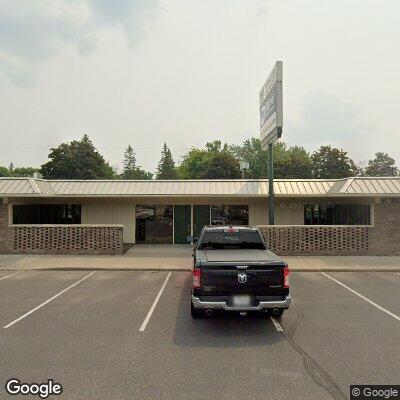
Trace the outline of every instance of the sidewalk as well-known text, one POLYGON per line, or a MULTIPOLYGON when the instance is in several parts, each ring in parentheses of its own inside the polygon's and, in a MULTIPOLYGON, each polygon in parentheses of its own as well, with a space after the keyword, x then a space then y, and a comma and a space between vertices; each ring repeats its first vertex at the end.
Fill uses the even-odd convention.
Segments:
POLYGON ((288 256, 284 258, 292 271, 316 271, 320 272, 327 271, 360 271, 374 271, 387 272, 391 271, 400 272, 400 256, 321 256, 317 257, 313 256, 288 256))
MULTIPOLYGON (((175 271, 190 270, 192 265, 192 247, 187 245, 134 245, 125 255, 103 256, 55 255, 28 255, 0 254, 0 271, 33 270, 146 270, 156 271, 160 270, 175 271)), ((284 258, 292 271, 368 271, 379 271, 384 272, 393 271, 400 272, 400 256, 385 257, 369 256, 288 256, 284 258)))

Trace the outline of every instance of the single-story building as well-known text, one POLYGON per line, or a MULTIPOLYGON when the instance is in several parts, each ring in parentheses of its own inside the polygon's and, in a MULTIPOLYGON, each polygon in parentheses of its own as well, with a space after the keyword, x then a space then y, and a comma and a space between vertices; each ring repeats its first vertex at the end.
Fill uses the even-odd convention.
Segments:
POLYGON ((70 253, 107 254, 120 253, 124 243, 159 243, 178 244, 185 243, 188 235, 197 236, 204 225, 217 225, 234 224, 259 226, 271 248, 281 254, 360 254, 391 255, 400 254, 400 177, 357 177, 344 179, 278 179, 274 180, 275 202, 275 226, 268 226, 268 180, 185 180, 157 181, 105 180, 51 180, 28 178, 0 178, 0 252, 23 253, 70 253))

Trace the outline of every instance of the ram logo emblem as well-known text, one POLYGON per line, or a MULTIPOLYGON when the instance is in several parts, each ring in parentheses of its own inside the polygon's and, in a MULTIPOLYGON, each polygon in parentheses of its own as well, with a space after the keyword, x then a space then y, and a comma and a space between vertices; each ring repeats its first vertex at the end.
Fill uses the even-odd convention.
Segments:
POLYGON ((239 273, 238 274, 238 282, 242 284, 247 282, 247 274, 245 272, 241 272, 239 273))

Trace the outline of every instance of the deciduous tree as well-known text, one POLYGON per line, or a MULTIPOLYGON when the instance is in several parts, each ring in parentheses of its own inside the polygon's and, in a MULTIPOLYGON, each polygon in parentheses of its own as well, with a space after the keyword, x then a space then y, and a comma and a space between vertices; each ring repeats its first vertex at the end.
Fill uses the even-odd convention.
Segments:
POLYGON ((214 153, 207 156, 204 168, 199 174, 199 179, 236 179, 241 177, 240 165, 238 159, 233 156, 230 152, 224 151, 214 153))
POLYGON ((39 172, 39 170, 38 168, 30 167, 17 167, 12 170, 12 173, 10 170, 10 176, 19 177, 32 177, 35 172, 39 172))
POLYGON ((10 176, 9 169, 7 167, 1 166, 0 167, 0 177, 6 177, 10 176))
POLYGON ((396 167, 395 160, 386 153, 380 152, 375 154, 375 159, 369 160, 368 165, 364 171, 364 175, 369 176, 397 176, 400 170, 396 167))
POLYGON ((332 179, 335 178, 344 178, 352 176, 356 176, 360 173, 359 169, 343 149, 335 148, 329 145, 321 146, 321 147, 312 154, 311 158, 313 166, 313 177, 318 178, 332 179))
POLYGON ((199 149, 193 148, 184 156, 181 164, 178 169, 180 177, 183 179, 231 179, 240 178, 241 174, 240 169, 239 159, 226 144, 222 145, 221 141, 217 140, 206 144, 206 149, 199 149))
POLYGON ((312 163, 310 155, 303 147, 299 146, 290 146, 286 151, 283 164, 281 167, 280 178, 291 179, 303 178, 302 179, 312 178, 312 163))
MULTIPOLYGON (((276 142, 273 150, 274 160, 274 178, 308 178, 312 177, 312 165, 309 153, 303 147, 297 146, 289 147, 283 142, 276 142)), ((255 137, 245 141, 242 146, 230 146, 231 150, 241 159, 249 163, 249 170, 244 174, 248 178, 256 179, 268 177, 268 152, 261 149, 260 139, 255 137)))
POLYGON ((181 179, 199 179, 200 172, 205 169, 206 158, 206 154, 207 154, 206 150, 193 148, 185 155, 184 155, 181 163, 178 168, 178 174, 181 179))
POLYGON ((42 165, 41 170, 43 177, 51 179, 110 179, 115 177, 111 166, 107 163, 103 157, 96 149, 87 135, 84 135, 82 139, 78 141, 73 141, 69 143, 63 143, 57 147, 51 149, 49 156, 50 161, 42 165))
POLYGON ((0 166, 0 177, 32 177, 34 173, 39 171, 39 169, 38 168, 30 167, 20 167, 14 168, 14 167, 13 163, 10 163, 9 167, 0 166))

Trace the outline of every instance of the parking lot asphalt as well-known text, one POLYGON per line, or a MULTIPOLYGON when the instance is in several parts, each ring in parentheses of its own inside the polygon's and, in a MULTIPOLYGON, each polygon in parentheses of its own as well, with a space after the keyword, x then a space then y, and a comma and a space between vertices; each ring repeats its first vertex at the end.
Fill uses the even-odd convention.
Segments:
POLYGON ((400 384, 400 274, 393 272, 331 272, 325 275, 318 272, 292 273, 290 287, 295 302, 278 322, 284 332, 279 331, 271 319, 264 315, 258 317, 218 316, 194 321, 189 313, 190 273, 182 272, 96 271, 25 271, 14 274, 2 271, 0 277, 0 399, 30 398, 26 396, 10 396, 5 391, 5 381, 15 377, 24 382, 43 382, 50 378, 62 384, 64 390, 59 399, 263 399, 349 399, 349 384, 400 384))

